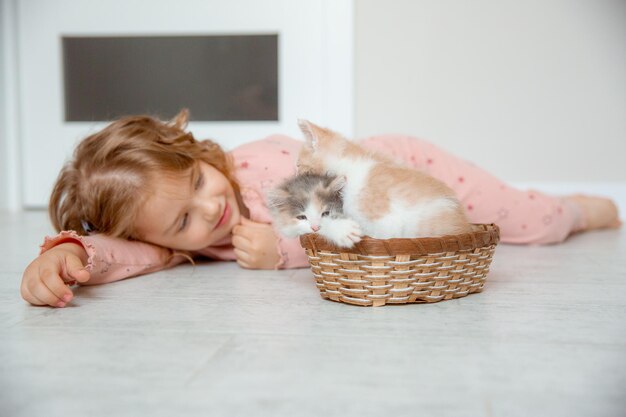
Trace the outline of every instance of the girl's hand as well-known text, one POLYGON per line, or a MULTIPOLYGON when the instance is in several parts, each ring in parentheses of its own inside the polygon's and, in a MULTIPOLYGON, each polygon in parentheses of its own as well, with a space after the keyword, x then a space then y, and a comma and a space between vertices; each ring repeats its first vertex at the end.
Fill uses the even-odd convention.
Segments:
POLYGON ((278 238, 270 224, 258 223, 242 217, 242 221, 240 225, 236 225, 233 229, 233 235, 232 242, 237 260, 238 264, 242 267, 250 269, 274 269, 280 258, 277 247, 278 238))
POLYGON ((25 269, 21 285, 21 295, 28 302, 34 305, 47 305, 55 307, 64 307, 73 298, 73 294, 68 284, 79 282, 83 283, 89 280, 91 274, 83 269, 87 259, 87 253, 80 245, 67 242, 54 247, 40 255, 25 269))

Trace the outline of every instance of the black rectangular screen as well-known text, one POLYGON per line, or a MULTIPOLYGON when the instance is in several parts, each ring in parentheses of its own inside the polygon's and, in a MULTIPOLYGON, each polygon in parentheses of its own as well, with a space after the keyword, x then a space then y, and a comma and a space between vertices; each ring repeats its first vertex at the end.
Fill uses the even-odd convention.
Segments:
POLYGON ((123 115, 148 113, 170 118, 183 108, 190 109, 192 121, 245 121, 278 120, 278 35, 231 35, 227 36, 161 36, 139 37, 62 37, 64 79, 65 121, 107 121, 123 115))

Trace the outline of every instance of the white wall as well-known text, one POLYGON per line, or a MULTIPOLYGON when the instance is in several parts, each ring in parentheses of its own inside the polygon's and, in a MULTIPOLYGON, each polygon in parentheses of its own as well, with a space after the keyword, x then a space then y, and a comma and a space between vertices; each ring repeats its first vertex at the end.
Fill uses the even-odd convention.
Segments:
MULTIPOLYGON (((6 172, 4 157, 7 152, 7 143, 5 127, 6 123, 6 100, 5 77, 5 37, 4 30, 0 30, 0 209, 7 207, 7 186, 8 172, 6 172)), ((5 13, 3 0, 0 4, 0 22, 4 22, 5 13)))
MULTIPOLYGON (((626 168, 623 159, 626 154, 626 0, 476 0, 469 2, 458 0, 356 0, 355 8, 355 137, 390 132, 406 133, 426 138, 510 181, 530 183, 545 182, 626 182, 626 168)), ((17 90, 6 78, 14 79, 13 63, 7 62, 16 52, 7 49, 7 33, 15 29, 11 17, 15 10, 15 0, 0 0, 0 208, 20 208, 20 181, 13 179, 19 171, 18 126, 18 105, 7 105, 6 97, 17 96, 17 90)))
POLYGON ((82 0, 0 0, 4 4, 11 4, 15 22, 11 31, 16 52, 11 58, 19 76, 15 76, 13 108, 19 117, 7 114, 7 119, 14 120, 20 139, 12 141, 21 157, 21 166, 13 171, 19 179, 20 201, 25 208, 45 207, 55 178, 64 160, 70 157, 76 141, 106 124, 86 122, 65 122, 63 114, 62 54, 60 37, 75 35, 183 35, 249 33, 279 33, 279 121, 221 121, 211 122, 191 121, 189 128, 199 138, 212 137, 227 149, 277 132, 300 136, 296 121, 303 116, 353 134, 353 72, 352 68, 353 12, 352 0, 275 0, 267 3, 254 0, 184 0, 184 7, 172 7, 171 0, 152 0, 148 9, 144 0, 111 0, 104 2, 86 2, 82 0))
POLYGON ((20 194, 19 159, 19 149, 17 135, 18 118, 17 87, 15 68, 16 61, 15 38, 15 5, 14 0, 0 0, 0 210, 17 210, 21 208, 20 194))
POLYGON ((356 135, 360 137, 389 132, 406 133, 426 138, 510 181, 626 181, 626 3, 622 0, 476 0, 472 1, 436 0, 357 0, 355 4, 356 135))

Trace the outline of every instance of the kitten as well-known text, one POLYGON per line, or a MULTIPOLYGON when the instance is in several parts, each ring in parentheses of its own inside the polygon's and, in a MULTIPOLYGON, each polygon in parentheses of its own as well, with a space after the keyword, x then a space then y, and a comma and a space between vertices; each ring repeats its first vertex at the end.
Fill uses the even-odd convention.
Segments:
POLYGON ((278 230, 287 237, 295 237, 303 234, 317 232, 332 243, 340 247, 351 247, 360 240, 361 232, 359 225, 344 215, 342 198, 340 192, 346 182, 343 177, 306 173, 289 178, 268 193, 268 204, 278 230))
POLYGON ((437 236, 470 232, 471 228, 464 209, 451 189, 440 181, 424 173, 396 163, 382 155, 370 152, 332 131, 318 126, 305 120, 300 120, 299 125, 305 137, 305 143, 299 155, 298 166, 298 173, 310 172, 321 174, 328 174, 345 178, 345 184, 342 189, 343 209, 346 215, 357 222, 365 235, 381 239, 400 237, 407 238, 437 236))

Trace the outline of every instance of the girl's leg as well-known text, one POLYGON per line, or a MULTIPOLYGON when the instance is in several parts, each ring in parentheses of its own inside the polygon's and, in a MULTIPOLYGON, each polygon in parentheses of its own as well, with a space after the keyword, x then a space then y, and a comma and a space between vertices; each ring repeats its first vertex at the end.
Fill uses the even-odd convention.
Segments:
MULTIPOLYGON (((412 137, 396 135, 387 135, 368 138, 361 142, 365 147, 391 156, 400 162, 429 174, 445 183, 453 189, 464 206, 471 222, 476 223, 495 223, 501 228, 501 242, 528 244, 542 244, 562 242, 571 234, 597 225, 588 224, 589 214, 588 208, 574 197, 564 198, 547 195, 539 192, 518 190, 506 184, 477 166, 445 151, 426 141, 412 137)), ((599 199, 609 203, 608 199, 599 199)), ((615 210, 615 221, 618 214, 615 210)))

